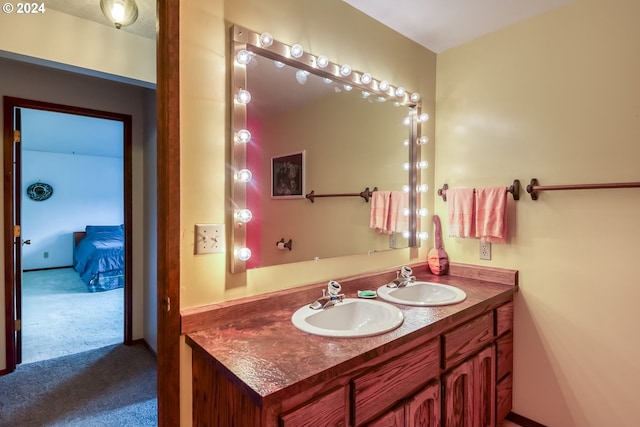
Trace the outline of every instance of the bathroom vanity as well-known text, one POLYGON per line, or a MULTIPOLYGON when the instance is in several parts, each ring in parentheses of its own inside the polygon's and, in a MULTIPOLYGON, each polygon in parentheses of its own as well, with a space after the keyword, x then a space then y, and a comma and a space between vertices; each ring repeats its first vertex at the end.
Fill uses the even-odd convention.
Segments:
MULTIPOLYGON (((451 275, 435 276, 428 273, 425 263, 412 266, 418 279, 452 285, 464 290, 468 297, 458 304, 435 307, 398 306, 405 316, 402 325, 395 330, 376 336, 356 338, 333 338, 308 334, 297 329, 291 324, 291 315, 299 307, 316 299, 325 285, 319 284, 183 311, 182 325, 186 340, 192 349, 193 405, 193 426, 317 427, 322 426, 496 426, 511 410, 513 351, 513 296, 517 289, 517 271, 451 263, 451 275)), ((395 278, 395 269, 341 280, 346 296, 355 296, 358 289, 373 289, 395 278)))

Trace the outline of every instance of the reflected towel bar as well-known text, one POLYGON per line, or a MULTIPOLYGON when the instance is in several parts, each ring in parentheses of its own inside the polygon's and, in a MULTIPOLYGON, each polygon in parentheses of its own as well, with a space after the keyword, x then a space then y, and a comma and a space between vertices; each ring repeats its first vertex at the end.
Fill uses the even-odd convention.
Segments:
POLYGON ((362 197, 367 203, 373 194, 371 193, 379 190, 375 186, 373 190, 368 189, 370 188, 366 186, 365 190, 359 193, 345 193, 323 194, 316 194, 313 190, 304 196, 313 203, 315 198, 332 197, 351 197, 355 196, 362 197))
MULTIPOLYGON (((512 194, 514 200, 519 200, 520 196, 520 189, 521 187, 519 179, 514 179, 513 184, 505 188, 506 192, 508 192, 512 194)), ((446 196, 446 192, 448 189, 448 184, 445 183, 442 188, 437 190, 437 194, 442 197, 445 202, 447 201, 446 196)), ((475 193, 475 188, 474 191, 475 193)))
POLYGON ((640 188, 640 182, 609 183, 595 184, 586 184, 564 185, 540 186, 537 179, 533 178, 527 186, 526 190, 531 196, 532 200, 537 200, 538 196, 537 191, 544 191, 567 190, 590 189, 605 189, 628 188, 640 188))

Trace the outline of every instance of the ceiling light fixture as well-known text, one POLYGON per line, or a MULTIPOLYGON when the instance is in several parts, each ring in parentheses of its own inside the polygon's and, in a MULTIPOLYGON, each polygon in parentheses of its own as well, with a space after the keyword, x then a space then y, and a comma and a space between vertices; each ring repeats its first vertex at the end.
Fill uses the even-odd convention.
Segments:
POLYGON ((102 11, 106 18, 114 24, 117 29, 133 24, 137 20, 138 14, 138 8, 135 0, 100 0, 100 6, 102 11))

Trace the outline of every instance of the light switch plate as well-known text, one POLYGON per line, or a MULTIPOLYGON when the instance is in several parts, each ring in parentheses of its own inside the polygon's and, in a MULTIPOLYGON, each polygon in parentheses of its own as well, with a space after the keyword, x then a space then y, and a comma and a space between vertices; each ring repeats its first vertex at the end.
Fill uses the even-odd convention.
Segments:
POLYGON ((195 224, 195 237, 194 250, 195 254, 223 253, 225 249, 225 239, 224 224, 195 224))

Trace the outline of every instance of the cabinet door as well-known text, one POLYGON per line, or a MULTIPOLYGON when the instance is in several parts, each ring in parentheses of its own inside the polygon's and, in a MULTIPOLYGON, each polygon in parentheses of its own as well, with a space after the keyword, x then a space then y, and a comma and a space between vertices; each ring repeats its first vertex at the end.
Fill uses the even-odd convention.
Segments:
POLYGON ((397 408, 388 412, 379 418, 371 422, 366 424, 366 427, 405 427, 405 406, 401 406, 397 408))
POLYGON ((464 362, 444 375, 444 427, 480 427, 473 424, 473 405, 472 401, 473 395, 474 363, 474 357, 464 362))
POLYGON ((474 426, 483 427, 491 427, 495 426, 495 402, 496 390, 495 386, 496 382, 495 373, 495 346, 489 346, 483 350, 473 359, 474 367, 474 399, 473 403, 474 411, 474 426))
POLYGON ((407 427, 440 427, 440 414, 441 410, 440 391, 440 381, 434 380, 427 385, 423 390, 415 395, 410 402, 406 405, 407 427))

